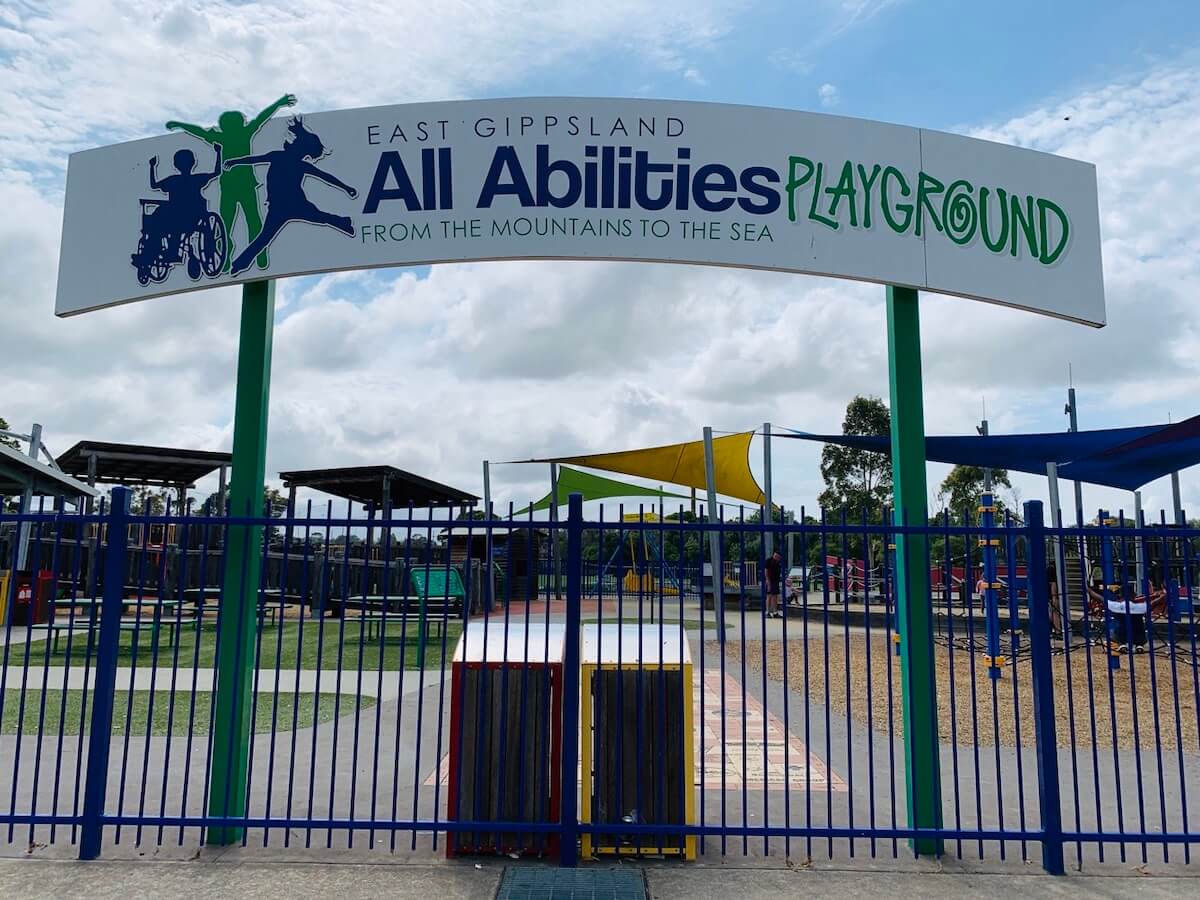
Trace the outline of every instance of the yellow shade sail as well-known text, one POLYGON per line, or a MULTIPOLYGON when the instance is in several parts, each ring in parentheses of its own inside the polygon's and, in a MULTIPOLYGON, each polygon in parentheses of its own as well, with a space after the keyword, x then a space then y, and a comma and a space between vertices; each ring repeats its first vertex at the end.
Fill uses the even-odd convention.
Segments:
MULTIPOLYGON (((705 490, 706 486, 703 440, 655 447, 625 451, 529 460, 535 462, 571 464, 705 490)), ((749 449, 754 431, 713 438, 715 491, 719 494, 761 505, 766 498, 749 467, 749 449)))

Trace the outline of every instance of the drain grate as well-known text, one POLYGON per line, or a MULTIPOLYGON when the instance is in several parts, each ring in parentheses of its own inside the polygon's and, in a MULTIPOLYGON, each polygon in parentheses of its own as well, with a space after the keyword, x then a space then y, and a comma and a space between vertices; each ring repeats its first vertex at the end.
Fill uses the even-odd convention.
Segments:
POLYGON ((641 869, 627 868, 568 869, 530 866, 505 868, 496 900, 647 900, 645 882, 641 869))

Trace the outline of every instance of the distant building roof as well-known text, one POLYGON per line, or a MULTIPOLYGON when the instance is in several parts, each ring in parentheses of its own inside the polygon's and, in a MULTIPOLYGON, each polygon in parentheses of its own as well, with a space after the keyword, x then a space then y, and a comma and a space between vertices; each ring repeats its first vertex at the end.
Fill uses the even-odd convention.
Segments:
POLYGON ((19 450, 0 443, 0 496, 10 496, 22 494, 26 488, 31 488, 35 494, 61 496, 71 499, 98 496, 98 492, 77 480, 45 463, 34 460, 19 450))
POLYGON ((280 472, 280 476, 286 487, 306 487, 366 505, 373 504, 382 510, 387 498, 393 510, 411 505, 416 508, 472 506, 480 500, 477 496, 391 466, 361 466, 280 472))
POLYGON ((93 441, 81 441, 59 456, 56 460, 63 471, 85 480, 89 477, 89 457, 95 456, 95 479, 98 483, 171 487, 186 486, 222 467, 229 467, 233 460, 229 452, 206 451, 93 441))

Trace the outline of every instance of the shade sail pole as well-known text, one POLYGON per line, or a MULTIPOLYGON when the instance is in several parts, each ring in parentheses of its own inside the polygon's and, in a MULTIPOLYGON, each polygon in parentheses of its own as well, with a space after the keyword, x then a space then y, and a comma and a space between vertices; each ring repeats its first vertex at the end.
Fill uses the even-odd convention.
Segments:
POLYGON ((771 439, 771 424, 768 422, 763 424, 764 486, 764 497, 763 520, 767 527, 765 534, 765 558, 769 558, 773 554, 774 544, 774 535, 770 528, 773 521, 772 492, 771 439))
MULTIPOLYGON (((900 638, 907 808, 911 828, 940 829, 942 824, 941 786, 932 613, 926 535, 921 532, 896 534, 896 572, 897 618, 900 638)), ((928 525, 918 292, 911 288, 887 286, 887 300, 891 433, 895 519, 898 526, 924 527, 928 525)), ((921 855, 941 855, 941 837, 921 837, 913 845, 921 855)))
MULTIPOLYGON (((1061 534, 1057 534, 1052 538, 1059 607, 1061 611, 1062 639, 1065 647, 1070 643, 1070 605, 1066 590, 1066 571, 1064 549, 1061 534)), ((1052 461, 1047 463, 1047 474, 1052 526, 1056 529, 1062 529, 1062 512, 1060 502, 1057 467, 1057 463, 1052 461)))
MULTIPOLYGON (((1069 417, 1069 431, 1073 433, 1078 431, 1076 395, 1072 385, 1068 390, 1068 401, 1066 409, 1069 417)), ((1076 524, 1082 525, 1083 517, 1082 483, 1078 480, 1074 480, 1074 492, 1076 519, 1076 524)))
POLYGON ((1178 471, 1171 472, 1171 480, 1174 520, 1177 525, 1181 526, 1185 525, 1183 514, 1179 473, 1178 471))
MULTIPOLYGON (((717 631, 721 644, 725 642, 723 586, 721 543, 721 534, 715 529, 709 531, 709 543, 713 585, 714 611, 718 619, 717 631)), ((707 519, 709 523, 717 523, 719 518, 715 484, 712 427, 704 426, 703 433, 705 474, 707 497, 707 519)))
MULTIPOLYGON (((554 594, 556 599, 561 599, 561 593, 559 581, 560 569, 560 557, 557 544, 557 528, 551 527, 551 541, 552 573, 554 581, 554 594)), ((558 492, 558 463, 550 463, 551 494, 550 518, 552 523, 557 523, 559 499, 558 492)))
POLYGON ((482 462, 484 503, 484 518, 487 523, 485 527, 485 557, 483 567, 483 594, 489 613, 493 606, 493 579, 492 575, 493 531, 490 522, 493 517, 490 477, 490 463, 487 459, 482 462))

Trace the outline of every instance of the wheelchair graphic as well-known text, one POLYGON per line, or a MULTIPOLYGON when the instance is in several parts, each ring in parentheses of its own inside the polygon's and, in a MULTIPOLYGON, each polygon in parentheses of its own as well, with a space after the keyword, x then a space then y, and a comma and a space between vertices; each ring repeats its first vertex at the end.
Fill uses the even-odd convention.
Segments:
POLYGON ((166 200, 141 198, 140 202, 142 211, 141 230, 137 251, 131 257, 140 284, 159 283, 166 279, 175 264, 185 264, 189 279, 198 280, 201 276, 214 277, 221 273, 225 264, 229 249, 225 226, 219 215, 206 209, 196 221, 185 222, 181 229, 175 221, 155 221, 156 217, 171 216, 173 211, 166 200))

